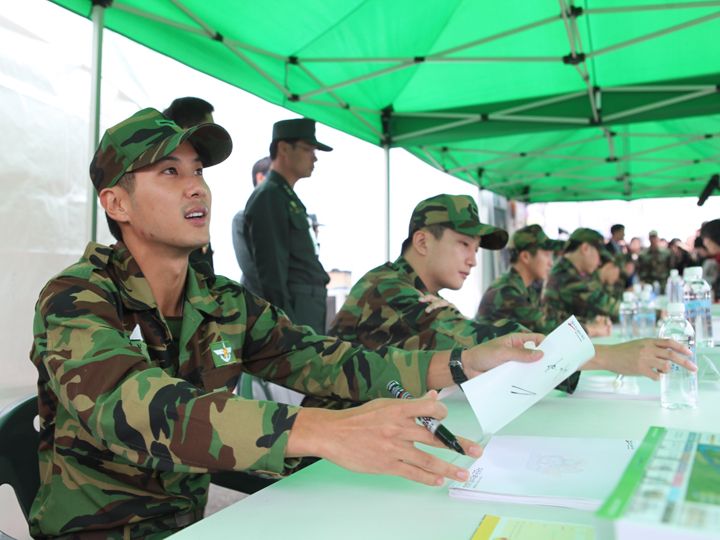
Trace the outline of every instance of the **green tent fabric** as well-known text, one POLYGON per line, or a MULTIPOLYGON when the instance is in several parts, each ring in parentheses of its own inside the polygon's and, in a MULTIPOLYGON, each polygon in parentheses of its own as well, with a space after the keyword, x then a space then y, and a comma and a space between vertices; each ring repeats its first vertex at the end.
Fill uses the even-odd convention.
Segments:
MULTIPOLYGON (((282 106, 379 145, 402 147, 436 167, 485 189, 527 202, 637 198, 697 195, 719 168, 720 121, 720 1, 589 0, 574 2, 567 0, 434 0, 276 0, 266 3, 221 0, 95 0, 105 6, 105 26, 192 67, 282 106)), ((52 0, 87 18, 92 8, 91 0, 52 0)))

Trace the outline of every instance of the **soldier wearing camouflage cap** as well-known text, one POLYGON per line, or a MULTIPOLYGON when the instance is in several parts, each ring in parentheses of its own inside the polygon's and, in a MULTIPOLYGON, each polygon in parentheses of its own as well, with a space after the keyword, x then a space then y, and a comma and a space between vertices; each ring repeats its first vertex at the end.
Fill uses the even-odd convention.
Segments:
POLYGON ((468 347, 519 329, 519 325, 506 321, 495 323, 482 323, 466 318, 453 306, 442 299, 438 292, 444 288, 459 290, 476 264, 476 252, 480 246, 499 250, 507 241, 507 234, 504 230, 480 222, 476 203, 471 196, 441 194, 422 201, 415 207, 410 220, 407 239, 403 242, 400 256, 393 262, 388 262, 369 271, 352 288, 330 327, 329 334, 375 349, 387 346, 401 347, 409 350, 448 349, 468 347), (430 301, 436 309, 430 309, 425 301, 430 301))
POLYGON ((548 333, 554 329, 553 325, 548 325, 540 305, 540 297, 535 287, 530 286, 537 281, 544 282, 548 277, 553 261, 553 253, 563 246, 563 241, 550 239, 539 225, 529 225, 518 230, 514 233, 508 246, 511 267, 507 272, 496 279, 484 293, 478 310, 477 319, 487 321, 495 321, 501 319, 513 320, 536 332, 548 333))
MULTIPOLYGON (((289 406, 273 402, 245 400, 232 393, 242 372, 250 373, 305 393, 360 402, 388 396, 387 383, 395 379, 414 395, 453 384, 447 353, 385 349, 379 354, 293 324, 282 311, 222 275, 211 281, 188 265, 189 253, 208 242, 211 195, 202 168, 226 159, 233 143, 225 130, 211 123, 183 130, 153 109, 145 109, 106 131, 91 165, 91 176, 109 220, 115 225, 118 242, 110 247, 91 242, 78 262, 53 277, 41 291, 36 307, 31 359, 38 371, 40 486, 28 518, 33 537, 161 538, 201 518, 207 498, 210 471, 251 471, 276 477, 293 471, 302 455, 320 456, 357 471, 398 475, 434 486, 444 478, 467 479, 467 472, 414 446, 415 441, 442 446, 427 430, 417 429, 416 416, 445 417, 446 411, 433 392, 418 400, 387 400, 343 412, 289 406), (386 433, 399 434, 389 441, 386 433)), ((461 358, 470 377, 508 359, 537 360, 542 354, 523 349, 525 341, 539 342, 539 335, 514 336, 465 351, 461 358)), ((465 452, 478 457, 481 448, 459 437, 465 452)))
POLYGON ((651 230, 649 233, 649 239, 650 245, 638 255, 638 275, 641 282, 653 284, 656 281, 664 285, 668 277, 671 265, 671 254, 668 249, 663 249, 660 245, 660 240, 657 231, 651 230))
POLYGON ((593 276, 603 261, 608 261, 612 259, 605 246, 603 236, 598 232, 588 228, 577 228, 570 236, 565 246, 564 254, 553 266, 543 294, 543 303, 547 324, 557 326, 571 315, 575 315, 585 326, 591 335, 609 335, 611 328, 610 319, 618 316, 619 301, 608 294, 600 280, 593 276))

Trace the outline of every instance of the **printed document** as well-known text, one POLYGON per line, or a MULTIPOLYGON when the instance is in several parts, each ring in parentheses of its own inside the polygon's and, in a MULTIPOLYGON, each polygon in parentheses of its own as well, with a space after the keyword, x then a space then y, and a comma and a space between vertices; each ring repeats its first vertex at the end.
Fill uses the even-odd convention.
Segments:
POLYGON ((571 316, 544 339, 538 348, 544 352, 543 359, 530 363, 509 361, 463 383, 462 388, 485 435, 495 433, 538 401, 548 393, 558 384, 572 374, 584 363, 595 355, 594 348, 589 338, 575 317, 571 316))
POLYGON ((483 454, 470 468, 470 477, 465 483, 455 482, 450 485, 450 495, 454 497, 510 503, 557 506, 595 511, 610 494, 632 457, 637 445, 637 441, 621 439, 516 436, 494 436, 489 442, 483 454))

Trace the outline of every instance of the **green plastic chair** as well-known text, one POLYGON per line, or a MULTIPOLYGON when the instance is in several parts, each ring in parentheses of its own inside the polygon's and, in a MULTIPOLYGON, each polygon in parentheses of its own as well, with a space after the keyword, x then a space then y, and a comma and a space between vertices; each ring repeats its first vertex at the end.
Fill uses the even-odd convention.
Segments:
POLYGON ((39 487, 39 475, 38 454, 39 434, 34 425, 34 420, 38 413, 37 398, 36 394, 22 399, 6 407, 0 411, 0 485, 9 484, 13 489, 26 520, 39 487))

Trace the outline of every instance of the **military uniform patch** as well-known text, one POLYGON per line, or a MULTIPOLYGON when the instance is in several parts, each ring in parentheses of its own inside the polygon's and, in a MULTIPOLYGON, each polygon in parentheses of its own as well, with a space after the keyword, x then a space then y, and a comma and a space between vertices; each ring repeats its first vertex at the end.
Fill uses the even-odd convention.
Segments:
POLYGON ((220 341, 212 344, 211 349, 213 361, 216 367, 221 367, 234 362, 232 347, 224 341, 220 341))

